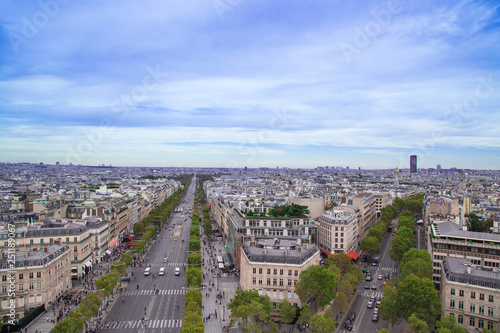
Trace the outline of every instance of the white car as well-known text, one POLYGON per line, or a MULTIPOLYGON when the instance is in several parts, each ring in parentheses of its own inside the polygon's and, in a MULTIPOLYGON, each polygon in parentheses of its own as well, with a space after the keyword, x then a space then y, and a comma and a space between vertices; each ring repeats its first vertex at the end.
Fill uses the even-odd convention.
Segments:
POLYGON ((177 267, 175 269, 175 275, 178 276, 180 275, 180 269, 181 268, 177 267))
POLYGON ((161 269, 160 267, 159 274, 161 276, 163 276, 165 273, 165 269, 163 266, 161 269))
POLYGON ((151 271, 151 268, 149 267, 148 266, 145 270, 144 274, 145 276, 149 276, 151 271))

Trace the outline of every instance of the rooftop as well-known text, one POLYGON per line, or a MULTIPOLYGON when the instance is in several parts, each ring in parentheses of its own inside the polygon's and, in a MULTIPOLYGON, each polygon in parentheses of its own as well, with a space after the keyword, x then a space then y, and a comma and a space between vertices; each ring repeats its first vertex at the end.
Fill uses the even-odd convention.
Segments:
POLYGON ((443 273, 449 281, 486 287, 500 289, 500 272, 490 267, 475 266, 469 261, 470 260, 452 257, 446 257, 443 261, 443 273))
MULTIPOLYGON (((44 265, 48 263, 66 252, 70 250, 67 245, 60 245, 57 244, 53 245, 47 246, 41 251, 17 251, 14 253, 15 257, 15 267, 18 268, 33 266, 39 266, 44 265)), ((12 253, 3 252, 0 261, 0 269, 12 269, 11 258, 7 257, 12 255, 12 253)))

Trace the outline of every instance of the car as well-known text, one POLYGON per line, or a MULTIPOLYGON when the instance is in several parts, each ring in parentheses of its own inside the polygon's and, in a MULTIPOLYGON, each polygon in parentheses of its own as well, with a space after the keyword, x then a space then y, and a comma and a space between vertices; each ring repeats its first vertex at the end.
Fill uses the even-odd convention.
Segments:
POLYGON ((367 275, 365 281, 370 282, 372 281, 372 279, 371 275, 367 275))
POLYGON ((373 294, 370 298, 370 302, 371 301, 375 302, 376 300, 376 298, 373 294))
POLYGON ((376 301, 376 306, 378 307, 381 303, 381 299, 376 301))
POLYGON ((377 286, 376 285, 372 285, 371 288, 371 290, 376 290, 377 288, 377 286))
POLYGON ((383 275, 379 274, 381 275, 378 275, 378 280, 382 280, 383 279, 383 275))
POLYGON ((144 272, 145 277, 146 276, 149 276, 151 272, 151 268, 149 267, 147 267, 144 272))
POLYGON ((349 316, 349 319, 351 323, 355 320, 356 314, 353 312, 351 312, 349 316))
POLYGON ((370 289, 371 288, 370 285, 365 285, 364 289, 370 289))
POLYGON ((166 263, 168 262, 168 257, 164 257, 163 262, 166 263))
POLYGON ((165 268, 163 267, 161 268, 160 268, 159 272, 159 276, 163 276, 165 273, 165 268))
POLYGON ((369 301, 367 304, 367 308, 371 308, 370 309, 374 307, 374 302, 373 301, 369 301))
POLYGON ((175 269, 175 275, 178 276, 180 275, 180 269, 181 268, 177 267, 175 269))
POLYGON ((352 324, 348 321, 350 320, 347 320, 344 325, 344 328, 349 331, 353 330, 352 329, 352 324))
POLYGON ((376 307, 375 306, 374 311, 373 313, 378 315, 378 308, 376 307))
POLYGON ((390 273, 386 273, 385 275, 385 279, 387 280, 390 279, 390 273))
POLYGON ((372 319, 373 322, 378 322, 379 318, 378 314, 373 314, 372 319))
POLYGON ((384 286, 387 285, 387 281, 383 281, 382 285, 384 286))

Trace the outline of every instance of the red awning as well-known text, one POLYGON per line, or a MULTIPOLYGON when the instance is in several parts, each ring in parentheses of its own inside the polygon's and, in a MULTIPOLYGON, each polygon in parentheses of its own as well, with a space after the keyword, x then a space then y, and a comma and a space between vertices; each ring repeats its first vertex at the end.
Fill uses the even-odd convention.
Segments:
POLYGON ((326 254, 328 256, 332 255, 331 254, 325 250, 322 250, 322 252, 326 254))
POLYGON ((359 257, 359 253, 356 252, 351 250, 352 251, 350 251, 346 254, 353 260, 357 260, 359 257))

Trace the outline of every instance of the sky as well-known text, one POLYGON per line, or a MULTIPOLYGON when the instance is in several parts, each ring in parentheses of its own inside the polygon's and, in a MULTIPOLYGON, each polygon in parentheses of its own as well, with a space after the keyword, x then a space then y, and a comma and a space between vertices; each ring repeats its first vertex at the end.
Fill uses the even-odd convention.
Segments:
POLYGON ((181 1, 147 0, 135 1, 45 0, 35 1, 1 0, 0 5, 0 162, 33 162, 92 165, 183 167, 275 167, 308 168, 319 166, 344 166, 368 168, 409 168, 409 155, 418 155, 418 167, 427 168, 440 164, 444 168, 500 169, 500 3, 496 1, 473 1, 393 0, 388 1, 290 0, 185 0, 181 1))

